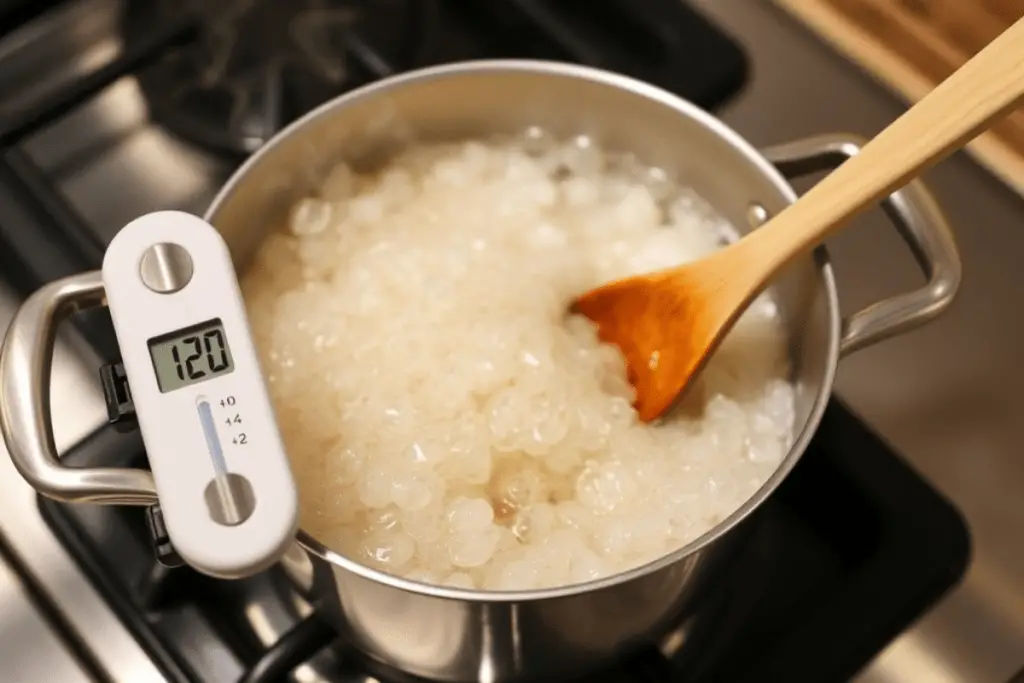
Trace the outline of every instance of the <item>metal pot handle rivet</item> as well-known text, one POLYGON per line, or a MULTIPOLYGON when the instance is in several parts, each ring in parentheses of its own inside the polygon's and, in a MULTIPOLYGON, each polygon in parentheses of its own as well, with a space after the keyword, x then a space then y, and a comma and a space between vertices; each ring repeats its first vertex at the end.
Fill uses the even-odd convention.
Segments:
MULTIPOLYGON (((839 345, 840 355, 844 355, 917 327, 933 319, 950 305, 959 287, 961 279, 961 263, 952 231, 931 192, 919 181, 914 181, 881 201, 881 206, 907 244, 928 281, 923 287, 896 295, 870 305, 844 318, 839 345)), ((845 134, 818 136, 779 145, 763 150, 762 154, 789 178, 833 169, 858 152, 867 140, 857 136, 845 134)))

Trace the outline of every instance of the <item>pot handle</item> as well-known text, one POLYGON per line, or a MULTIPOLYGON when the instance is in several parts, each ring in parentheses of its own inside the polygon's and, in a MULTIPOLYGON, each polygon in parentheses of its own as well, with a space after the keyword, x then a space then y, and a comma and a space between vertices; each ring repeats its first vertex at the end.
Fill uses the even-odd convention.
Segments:
POLYGON ((57 280, 42 287, 25 300, 13 318, 0 351, 0 430, 16 468, 26 481, 42 495, 64 502, 90 502, 108 504, 149 505, 157 502, 156 488, 151 473, 147 470, 123 468, 68 468, 60 463, 55 444, 50 409, 50 384, 52 360, 59 324, 69 313, 106 304, 101 271, 92 271, 57 280))
MULTIPOLYGON (((841 356, 917 327, 933 319, 950 305, 959 287, 961 279, 961 262, 952 231, 931 192, 919 181, 913 181, 883 200, 881 206, 907 244, 928 280, 923 287, 879 301, 843 319, 839 347, 841 356)), ((867 139, 847 134, 817 136, 775 146, 762 150, 762 154, 786 176, 793 177, 834 169, 859 152, 867 139)))

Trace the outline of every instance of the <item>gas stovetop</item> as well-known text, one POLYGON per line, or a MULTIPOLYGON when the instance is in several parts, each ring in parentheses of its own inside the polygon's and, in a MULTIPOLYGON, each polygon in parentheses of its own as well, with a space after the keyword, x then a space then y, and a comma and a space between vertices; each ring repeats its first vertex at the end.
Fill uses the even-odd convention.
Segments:
MULTIPOLYGON (((742 85, 746 66, 742 51, 726 36, 678 0, 378 0, 213 3, 160 1, 68 0, 64 6, 105 6, 119 45, 118 56, 0 115, 0 142, 9 146, 49 125, 70 127, 90 98, 102 99, 128 81, 152 123, 210 172, 201 184, 205 193, 247 153, 297 116, 336 93, 409 68, 455 60, 490 57, 526 57, 568 60, 617 70, 659 84, 710 110, 720 105, 742 85)), ((959 580, 968 561, 969 537, 959 514, 835 400, 807 454, 787 481, 754 518, 753 540, 724 582, 714 618, 696 630, 683 623, 670 636, 603 673, 596 681, 845 681, 959 580)), ((169 681, 276 681, 290 673, 302 681, 401 681, 344 647, 275 571, 240 582, 216 582, 184 568, 169 569, 157 562, 144 511, 38 501, 47 524, 169 681)), ((58 171, 72 176, 77 157, 41 169, 45 146, 36 139, 27 150, 9 149, 0 160, 0 270, 23 295, 56 278, 98 267, 111 225, 100 229, 80 212, 101 202, 86 194, 74 209, 51 178, 58 171)), ((145 465, 139 437, 108 425, 91 435, 64 458, 71 465, 145 465)), ((143 199, 108 184, 101 189, 126 212, 162 208, 202 209, 197 200, 143 199)), ((103 313, 76 320, 78 328, 106 360, 118 357, 109 322, 103 313)), ((43 16, 50 3, 0 3, 0 19, 15 23, 43 16)), ((178 158, 156 159, 171 169, 178 158)), ((74 152, 88 158, 85 144, 74 152)))

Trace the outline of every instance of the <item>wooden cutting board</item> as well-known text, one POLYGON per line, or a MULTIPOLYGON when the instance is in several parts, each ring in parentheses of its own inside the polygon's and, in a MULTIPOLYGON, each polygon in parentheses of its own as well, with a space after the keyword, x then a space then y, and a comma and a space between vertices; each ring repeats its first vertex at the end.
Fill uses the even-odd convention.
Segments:
MULTIPOLYGON (((887 86, 914 103, 1024 14, 1024 0, 773 0, 887 86)), ((969 151, 977 160, 1024 196, 1024 107, 1008 116, 970 146, 969 151)))

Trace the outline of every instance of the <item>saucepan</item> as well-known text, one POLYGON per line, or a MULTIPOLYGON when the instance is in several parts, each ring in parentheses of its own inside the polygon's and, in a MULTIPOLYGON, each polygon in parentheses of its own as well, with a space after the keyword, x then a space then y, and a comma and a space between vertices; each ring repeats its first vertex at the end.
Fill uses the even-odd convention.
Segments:
MULTIPOLYGON (((954 238, 934 199, 918 181, 887 198, 881 205, 925 273, 925 285, 843 316, 827 252, 821 248, 790 268, 773 286, 788 334, 797 396, 794 445, 774 475, 735 513, 688 545, 646 566, 586 584, 542 590, 503 593, 430 586, 382 573, 339 555, 302 531, 286 565, 296 584, 308 590, 320 612, 348 642, 382 663, 428 679, 507 681, 583 672, 655 636, 684 613, 697 620, 733 551, 744 542, 744 521, 770 496, 798 462, 814 434, 830 396, 838 361, 846 354, 915 327, 935 317, 949 305, 959 285, 961 269, 954 238)), ((614 73, 567 64, 531 61, 481 61, 440 66, 389 78, 335 99, 290 125, 240 167, 215 199, 205 216, 228 241, 237 270, 242 273, 267 233, 281 224, 291 205, 314 188, 327 169, 342 159, 358 167, 380 163, 407 144, 517 133, 538 125, 557 135, 589 134, 609 149, 628 151, 685 179, 739 230, 751 230, 796 199, 788 178, 831 169, 857 153, 861 141, 850 135, 825 135, 759 150, 713 116, 661 89, 614 73)), ((70 469, 62 466, 55 449, 49 411, 49 373, 57 324, 67 312, 104 303, 100 274, 86 273, 46 285, 23 304, 7 335, 0 364, 0 424, 13 460, 23 477, 42 494, 62 501, 107 504, 153 504, 157 498, 150 472, 130 469, 70 469)))

